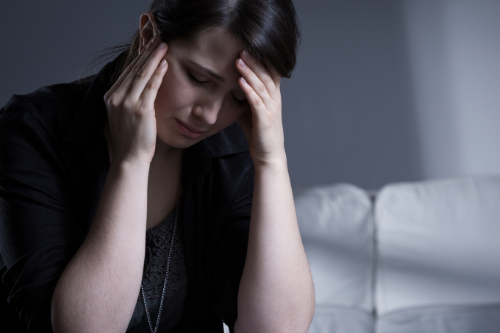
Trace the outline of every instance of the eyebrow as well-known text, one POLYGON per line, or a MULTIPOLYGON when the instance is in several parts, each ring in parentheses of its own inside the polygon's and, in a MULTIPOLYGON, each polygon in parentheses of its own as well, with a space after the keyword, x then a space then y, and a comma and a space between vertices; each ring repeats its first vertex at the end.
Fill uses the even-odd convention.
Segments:
POLYGON ((211 70, 187 58, 185 58, 186 60, 195 65, 201 69, 206 72, 211 76, 220 81, 223 82, 225 81, 225 78, 215 73, 211 70))

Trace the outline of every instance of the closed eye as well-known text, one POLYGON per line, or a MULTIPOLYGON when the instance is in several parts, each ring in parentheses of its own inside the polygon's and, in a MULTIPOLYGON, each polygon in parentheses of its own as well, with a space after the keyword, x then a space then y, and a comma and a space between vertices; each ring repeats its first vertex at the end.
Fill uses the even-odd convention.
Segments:
MULTIPOLYGON (((211 83, 210 81, 201 81, 197 79, 192 74, 189 70, 186 70, 187 77, 189 80, 191 82, 196 85, 201 86, 207 85, 211 83)), ((232 95, 233 99, 237 104, 239 106, 243 106, 248 104, 248 102, 246 99, 242 100, 237 99, 235 95, 232 95)))
POLYGON ((201 81, 197 79, 188 71, 186 71, 188 79, 194 84, 197 85, 206 85, 210 83, 210 81, 201 81))
POLYGON ((248 104, 248 100, 244 99, 246 100, 238 100, 235 95, 232 95, 234 100, 239 106, 243 106, 248 104))

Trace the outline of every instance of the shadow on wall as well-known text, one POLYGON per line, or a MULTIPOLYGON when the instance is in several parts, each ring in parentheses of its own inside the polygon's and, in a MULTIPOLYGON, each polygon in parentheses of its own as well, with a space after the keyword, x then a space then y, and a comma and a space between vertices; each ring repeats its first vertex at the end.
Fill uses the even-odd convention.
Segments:
POLYGON ((285 142, 291 179, 294 186, 309 186, 328 183, 346 182, 370 189, 376 189, 389 182, 420 180, 422 176, 422 166, 414 106, 402 1, 371 2, 366 1, 294 0, 301 25, 302 37, 297 66, 291 80, 285 80, 282 85, 285 142))

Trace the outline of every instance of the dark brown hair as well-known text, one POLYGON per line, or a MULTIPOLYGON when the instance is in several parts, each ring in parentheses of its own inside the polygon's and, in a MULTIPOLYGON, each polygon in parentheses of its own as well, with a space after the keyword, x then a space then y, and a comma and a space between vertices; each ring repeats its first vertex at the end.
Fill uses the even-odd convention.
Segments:
MULTIPOLYGON (((292 0, 154 0, 150 6, 149 11, 154 15, 159 32, 163 40, 167 43, 175 39, 188 39, 206 28, 221 27, 226 29, 242 42, 246 49, 261 61, 268 61, 284 77, 289 78, 296 63, 297 48, 300 42, 300 34, 296 12, 292 0)), ((119 51, 129 50, 118 67, 119 71, 114 75, 113 82, 117 79, 120 74, 138 55, 140 40, 139 30, 136 31, 130 43, 116 46, 101 51, 102 55, 96 58, 92 62, 119 51)))

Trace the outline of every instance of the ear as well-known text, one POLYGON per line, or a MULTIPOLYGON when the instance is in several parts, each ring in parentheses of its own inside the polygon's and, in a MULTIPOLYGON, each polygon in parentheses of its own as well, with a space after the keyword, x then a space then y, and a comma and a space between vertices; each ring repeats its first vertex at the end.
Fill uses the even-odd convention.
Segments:
POLYGON ((143 51, 151 39, 158 34, 158 30, 156 24, 155 18, 153 14, 149 12, 146 12, 141 15, 140 20, 140 41, 139 54, 143 51))

